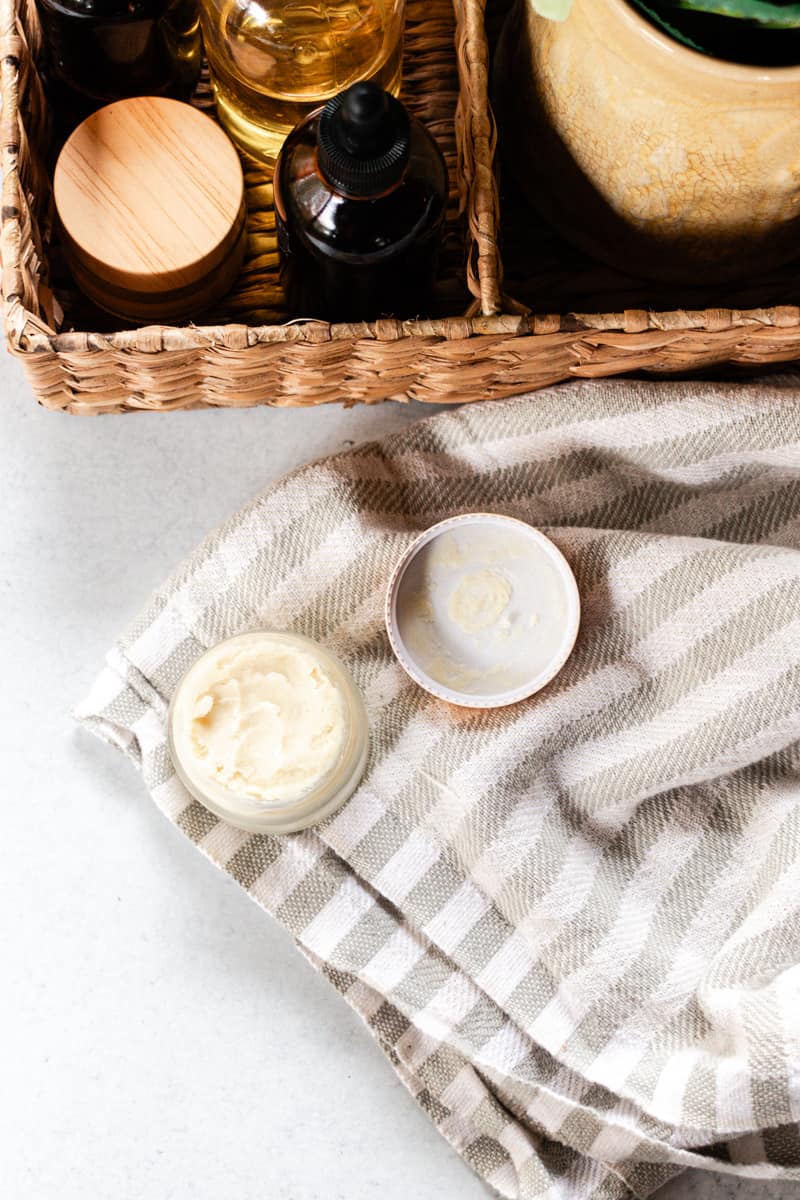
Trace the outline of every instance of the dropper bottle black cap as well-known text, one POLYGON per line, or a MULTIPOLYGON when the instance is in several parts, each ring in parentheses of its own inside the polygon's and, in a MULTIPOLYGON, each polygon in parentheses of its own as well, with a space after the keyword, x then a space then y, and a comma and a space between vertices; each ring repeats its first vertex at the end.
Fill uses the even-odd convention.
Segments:
POLYGON ((407 166, 410 150, 410 128, 408 114, 401 103, 374 83, 364 82, 355 84, 329 101, 320 115, 318 131, 318 166, 322 175, 333 188, 349 196, 366 197, 379 195, 389 190, 399 182, 407 166))

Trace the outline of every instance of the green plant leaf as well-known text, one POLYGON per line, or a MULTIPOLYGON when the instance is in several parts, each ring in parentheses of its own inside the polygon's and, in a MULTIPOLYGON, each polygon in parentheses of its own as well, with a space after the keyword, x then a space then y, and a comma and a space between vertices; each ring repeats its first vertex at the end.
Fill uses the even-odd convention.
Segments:
POLYGON ((633 4, 650 18, 652 22, 662 29, 670 36, 677 41, 695 50, 705 53, 704 49, 684 33, 668 22, 661 13, 657 11, 641 0, 632 0, 633 4))
POLYGON ((543 17, 555 20, 564 20, 568 15, 572 4, 572 0, 532 0, 534 10, 543 17))
POLYGON ((752 21, 766 28, 789 29, 800 27, 800 2, 782 3, 777 0, 666 0, 670 7, 690 11, 712 14, 737 19, 752 21))

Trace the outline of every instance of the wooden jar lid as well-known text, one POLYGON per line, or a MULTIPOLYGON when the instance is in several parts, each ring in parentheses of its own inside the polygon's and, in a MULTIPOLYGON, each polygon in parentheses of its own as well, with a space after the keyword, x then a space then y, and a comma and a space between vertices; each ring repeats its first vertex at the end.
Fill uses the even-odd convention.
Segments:
POLYGON ((236 150, 218 125, 190 105, 159 97, 140 97, 116 102, 92 114, 72 134, 59 156, 54 177, 54 198, 71 267, 79 285, 99 306, 133 321, 157 321, 197 315, 227 291, 238 274, 245 242, 245 209, 243 172, 236 150))

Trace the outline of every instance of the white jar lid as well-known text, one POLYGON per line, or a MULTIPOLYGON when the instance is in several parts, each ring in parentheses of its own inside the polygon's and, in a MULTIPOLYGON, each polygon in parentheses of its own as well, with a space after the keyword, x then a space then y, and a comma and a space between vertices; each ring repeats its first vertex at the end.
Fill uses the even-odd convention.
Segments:
POLYGON ((190 667, 174 693, 168 715, 169 744, 176 772, 188 791, 204 806, 231 824, 251 832, 284 834, 303 829, 330 816, 352 795, 364 772, 368 748, 368 720, 363 699, 347 669, 329 650, 304 636, 283 632, 257 631, 230 638, 209 649, 190 667))
POLYGON ((479 513, 456 516, 431 527, 412 544, 396 566, 386 597, 386 625, 393 651, 406 672, 429 693, 456 705, 473 708, 494 708, 520 702, 546 686, 564 666, 575 644, 580 622, 580 597, 573 572, 560 550, 544 534, 522 521, 503 515, 479 513))

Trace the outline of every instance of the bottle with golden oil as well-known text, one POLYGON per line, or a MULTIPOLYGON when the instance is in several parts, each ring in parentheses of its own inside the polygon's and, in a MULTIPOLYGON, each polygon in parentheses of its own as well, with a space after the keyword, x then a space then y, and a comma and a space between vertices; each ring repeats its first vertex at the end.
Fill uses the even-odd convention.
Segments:
POLYGON ((312 111, 355 82, 369 79, 396 95, 400 90, 405 0, 201 0, 201 12, 204 40, 219 119, 242 151, 263 162, 273 164, 287 134, 312 111))

